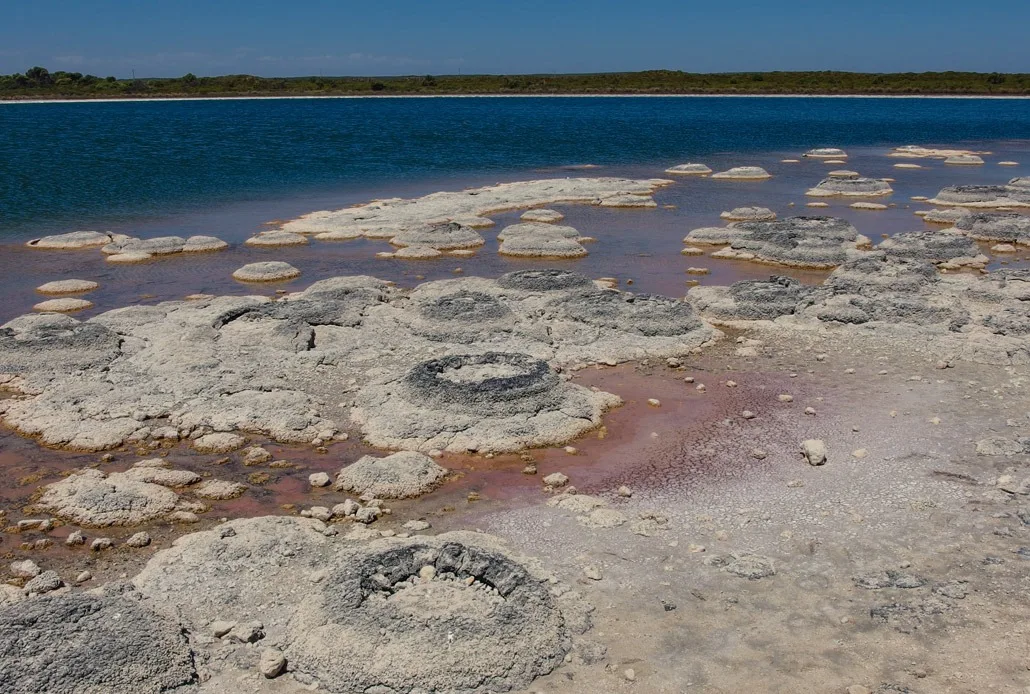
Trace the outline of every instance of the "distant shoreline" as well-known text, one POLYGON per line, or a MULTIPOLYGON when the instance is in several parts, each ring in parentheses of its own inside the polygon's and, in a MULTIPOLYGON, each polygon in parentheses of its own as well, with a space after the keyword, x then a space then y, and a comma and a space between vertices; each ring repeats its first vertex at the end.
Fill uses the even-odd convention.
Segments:
POLYGON ((1030 95, 944 94, 796 94, 789 93, 777 94, 755 93, 751 94, 729 93, 693 94, 671 93, 625 93, 563 93, 536 94, 530 93, 508 94, 494 93, 472 94, 464 93, 442 94, 330 94, 263 95, 155 96, 58 97, 36 98, 0 97, 0 105, 13 104, 44 104, 146 102, 268 100, 340 99, 429 99, 452 98, 637 98, 769 98, 824 99, 912 99, 969 100, 1030 100, 1030 95))

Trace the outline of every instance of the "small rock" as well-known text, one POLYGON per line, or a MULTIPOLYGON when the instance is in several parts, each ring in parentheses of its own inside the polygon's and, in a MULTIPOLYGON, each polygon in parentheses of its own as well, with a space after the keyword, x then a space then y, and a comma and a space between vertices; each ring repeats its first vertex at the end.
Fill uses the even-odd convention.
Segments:
POLYGON ((792 395, 788 394, 781 394, 777 397, 780 402, 787 403, 793 402, 794 399, 792 395))
POLYGON ((594 581, 598 581, 602 580, 603 576, 601 571, 599 567, 593 566, 584 567, 583 572, 584 576, 589 579, 594 581))
POLYGON ((261 655, 259 661, 258 669, 263 676, 268 679, 272 679, 280 675, 285 670, 286 664, 286 660, 284 654, 277 649, 271 648, 266 648, 261 655))
POLYGON ((661 404, 660 400, 654 398, 650 398, 647 402, 649 406, 653 407, 657 407, 656 408, 661 406, 661 404))
POLYGON ((97 552, 109 549, 114 545, 112 538, 97 538, 92 542, 90 547, 91 551, 97 552))
POLYGON ((34 578, 43 572, 38 565, 31 560, 27 560, 13 562, 10 566, 10 570, 13 576, 20 578, 34 578))
POLYGON ((816 410, 812 407, 806 407, 804 411, 804 414, 812 416, 816 415, 816 410))
POLYGON ((564 449, 565 452, 570 455, 575 455, 578 453, 578 449, 572 446, 566 446, 564 449))
POLYGON ((693 553, 702 553, 706 551, 706 547, 704 545, 696 544, 691 543, 688 547, 688 552, 693 553))
POLYGON ((623 674, 626 680, 632 682, 636 680, 636 674, 633 668, 629 668, 624 670, 623 674))
POLYGON ((239 643, 253 643, 265 637, 262 622, 252 621, 234 626, 228 633, 227 637, 231 641, 239 643))
POLYGON ((244 452, 243 463, 246 466, 260 465, 271 461, 273 457, 271 453, 265 449, 259 446, 255 446, 248 449, 244 452))
POLYGON ((221 620, 212 622, 209 626, 212 635, 217 638, 221 638, 225 636, 236 626, 236 622, 232 621, 222 621, 221 620))
POLYGON ((826 463, 827 455, 827 449, 825 443, 821 440, 809 439, 802 442, 802 451, 807 462, 813 466, 819 466, 826 463))
POLYGON ((85 545, 86 539, 84 535, 81 531, 77 530, 70 533, 64 543, 69 546, 85 545))
POLYGON ((860 459, 864 459, 868 454, 868 450, 861 448, 856 450, 852 454, 854 458, 860 459))
POLYGON ((378 519, 382 512, 380 508, 372 506, 367 506, 359 508, 355 513, 354 518, 359 523, 369 524, 378 519))
POLYGON ((343 503, 334 505, 332 509, 332 515, 335 517, 351 517, 362 507, 357 502, 351 499, 347 499, 343 503))
POLYGON ((746 420, 750 420, 756 417, 755 413, 749 410, 744 410, 740 415, 746 420))
POLYGON ((410 520, 405 522, 402 527, 413 532, 419 532, 427 530, 432 526, 429 522, 422 520, 410 520))
POLYGON ((706 390, 706 386, 702 383, 703 384, 699 384, 695 387, 698 392, 705 392, 706 390))
POLYGON ((49 570, 41 573, 37 576, 26 583, 24 587, 24 591, 29 594, 43 594, 51 592, 62 587, 64 583, 56 572, 49 570))
POLYGON ((126 540, 125 545, 134 548, 142 548, 148 546, 152 542, 150 535, 144 531, 136 533, 126 540))
POLYGON ((538 471, 536 463, 530 463, 525 466, 522 471, 522 474, 531 475, 535 475, 538 471))
POLYGON ((322 506, 314 506, 309 509, 310 517, 323 522, 328 522, 332 517, 332 513, 329 508, 322 506))
POLYGON ((617 493, 620 497, 631 497, 633 494, 632 490, 628 487, 624 485, 618 488, 617 493))
POLYGON ((758 448, 754 448, 751 453, 752 457, 758 460, 762 460, 766 458, 768 454, 765 450, 758 448))
POLYGON ((331 479, 327 473, 323 472, 309 474, 309 485, 314 488, 326 487, 330 485, 331 479))
POLYGON ((733 388, 737 386, 737 385, 736 381, 729 380, 725 382, 726 387, 733 388))
POLYGON ((85 570, 79 573, 74 581, 78 584, 84 583, 92 579, 92 575, 90 571, 85 570))
POLYGON ((429 564, 422 567, 419 571, 419 576, 421 580, 426 581, 430 581, 434 579, 436 575, 436 569, 434 565, 429 564))
POLYGON ((543 478, 543 482, 546 486, 554 488, 562 487, 568 484, 569 478, 564 474, 560 472, 556 472, 548 475, 543 478))
POLYGON ((871 690, 864 686, 860 685, 852 685, 847 688, 847 694, 871 694, 871 690))

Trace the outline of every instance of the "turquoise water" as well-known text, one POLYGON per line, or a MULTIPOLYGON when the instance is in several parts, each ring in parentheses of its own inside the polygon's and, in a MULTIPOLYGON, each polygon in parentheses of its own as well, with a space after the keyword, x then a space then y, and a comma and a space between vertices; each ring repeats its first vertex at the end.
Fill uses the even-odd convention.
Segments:
POLYGON ((325 99, 19 104, 0 104, 0 238, 79 228, 201 209, 212 205, 325 192, 390 191, 426 181, 462 180, 497 173, 506 177, 537 168, 590 163, 609 166, 664 165, 717 154, 797 150, 817 146, 855 146, 994 141, 1030 137, 1030 100, 742 98, 442 98, 434 99, 325 99))

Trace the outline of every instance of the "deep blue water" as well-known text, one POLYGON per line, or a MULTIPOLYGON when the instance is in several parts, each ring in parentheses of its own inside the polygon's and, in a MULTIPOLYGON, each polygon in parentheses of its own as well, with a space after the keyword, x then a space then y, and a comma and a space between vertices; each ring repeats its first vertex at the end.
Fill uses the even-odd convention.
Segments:
POLYGON ((0 237, 43 228, 86 228, 97 222, 163 214, 224 202, 279 197, 310 190, 387 189, 390 184, 585 163, 608 165, 680 163, 712 153, 775 151, 824 146, 894 145, 1030 138, 1030 100, 743 98, 442 98, 434 99, 329 99, 16 104, 0 105, 0 237))

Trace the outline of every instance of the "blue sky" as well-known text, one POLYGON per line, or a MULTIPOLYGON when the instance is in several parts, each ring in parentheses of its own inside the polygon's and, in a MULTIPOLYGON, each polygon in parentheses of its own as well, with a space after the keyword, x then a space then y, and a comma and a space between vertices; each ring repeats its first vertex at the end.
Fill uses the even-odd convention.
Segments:
POLYGON ((33 65, 101 75, 176 76, 189 72, 201 75, 248 73, 269 76, 310 75, 383 75, 406 74, 596 72, 666 68, 693 71, 825 70, 884 71, 960 70, 1030 72, 1030 1, 913 0, 727 1, 526 0, 507 2, 452 0, 337 1, 195 0, 23 0, 6 3, 0 25, 0 73, 20 72, 33 65))

